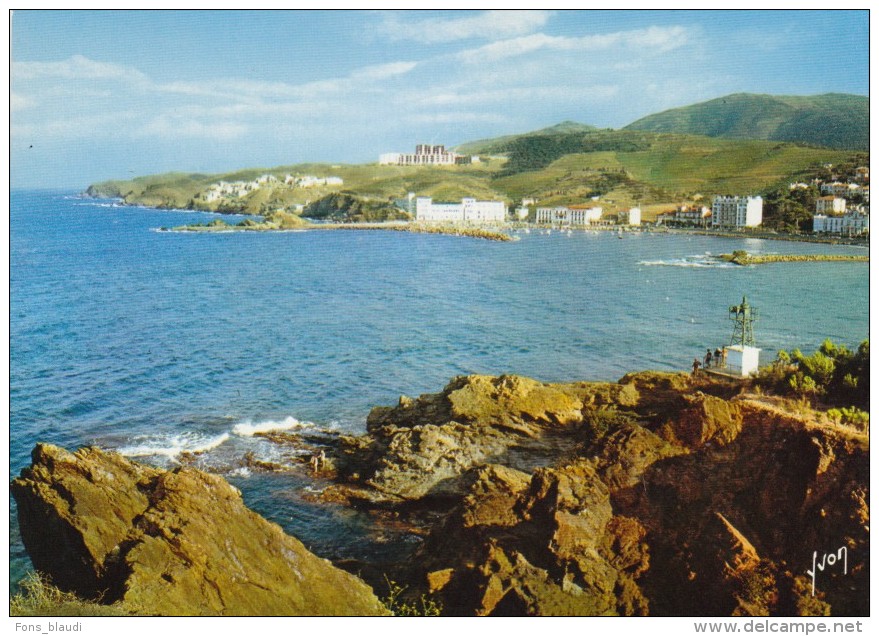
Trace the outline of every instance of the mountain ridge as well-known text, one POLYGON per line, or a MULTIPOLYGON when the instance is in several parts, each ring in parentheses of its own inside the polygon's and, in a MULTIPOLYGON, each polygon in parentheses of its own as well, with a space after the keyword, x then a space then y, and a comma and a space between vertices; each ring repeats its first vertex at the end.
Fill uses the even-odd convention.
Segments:
POLYGON ((843 93, 826 93, 808 96, 735 93, 703 102, 670 109, 641 118, 625 126, 622 130, 641 130, 655 132, 691 134, 736 139, 757 139, 779 141, 849 150, 867 150, 869 146, 869 97, 843 93))

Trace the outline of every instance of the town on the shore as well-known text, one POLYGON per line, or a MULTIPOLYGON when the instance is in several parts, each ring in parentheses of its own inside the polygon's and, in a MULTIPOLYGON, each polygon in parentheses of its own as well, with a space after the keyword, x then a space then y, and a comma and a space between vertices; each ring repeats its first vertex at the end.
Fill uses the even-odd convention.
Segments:
MULTIPOLYGON (((411 191, 406 198, 394 200, 395 205, 417 222, 474 225, 498 225, 511 221, 521 223, 531 222, 539 226, 565 228, 597 228, 611 226, 642 226, 642 210, 637 206, 611 213, 604 213, 600 196, 593 196, 587 201, 574 201, 565 205, 541 206, 535 198, 524 198, 511 213, 505 201, 466 197, 457 202, 439 202, 411 191)), ((821 196, 815 197, 811 233, 821 236, 861 237, 869 235, 869 167, 859 166, 851 175, 834 175, 832 164, 824 164, 832 178, 789 183, 790 191, 817 188, 821 196)), ((737 230, 760 227, 763 222, 763 198, 758 195, 719 195, 712 196, 711 205, 682 205, 658 213, 650 225, 668 228, 699 228, 709 230, 737 230)), ((265 174, 251 181, 217 182, 200 194, 199 199, 205 203, 232 202, 264 188, 310 188, 345 185, 340 176, 286 175, 283 180, 271 174, 265 174)), ((459 154, 440 145, 418 144, 414 153, 383 153, 377 164, 385 166, 454 166, 480 163, 480 156, 459 154)), ((301 213, 307 204, 297 204, 292 212, 301 213)))

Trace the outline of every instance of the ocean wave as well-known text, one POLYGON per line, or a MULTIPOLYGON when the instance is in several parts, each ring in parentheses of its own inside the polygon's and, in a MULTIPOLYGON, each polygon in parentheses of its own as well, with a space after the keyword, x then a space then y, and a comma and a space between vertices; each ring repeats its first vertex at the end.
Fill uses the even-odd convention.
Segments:
POLYGON ((129 207, 124 204, 115 202, 101 202, 87 201, 80 203, 75 203, 72 205, 79 206, 97 207, 108 208, 118 208, 129 207))
POLYGON ((194 454, 203 453, 214 449, 226 442, 230 437, 230 433, 224 433, 211 437, 206 437, 201 435, 189 434, 170 435, 162 437, 143 438, 137 443, 117 449, 120 454, 127 457, 163 457, 174 459, 183 453, 190 453, 194 454))
POLYGON ((291 416, 289 416, 280 421, 269 420, 255 423, 249 420, 236 424, 232 430, 233 434, 244 437, 249 437, 259 433, 264 433, 274 431, 281 431, 295 429, 309 428, 314 427, 314 423, 301 421, 291 416))
POLYGON ((653 266, 663 266, 693 268, 724 268, 741 267, 738 265, 724 261, 709 253, 694 255, 671 259, 647 260, 638 261, 638 265, 653 266))

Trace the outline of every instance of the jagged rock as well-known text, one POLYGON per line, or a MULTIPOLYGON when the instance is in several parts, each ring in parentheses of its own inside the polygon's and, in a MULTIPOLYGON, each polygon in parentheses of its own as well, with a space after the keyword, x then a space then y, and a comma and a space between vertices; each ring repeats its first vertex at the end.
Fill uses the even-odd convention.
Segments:
POLYGON ((418 499, 428 495, 439 496, 451 494, 458 491, 457 477, 472 466, 486 462, 489 457, 502 453, 511 444, 498 430, 483 428, 476 433, 473 427, 455 422, 442 425, 430 424, 397 430, 388 436, 386 451, 365 483, 389 495, 406 499, 418 499))
MULTIPOLYGON (((509 467, 509 454, 497 456, 500 464, 470 468, 458 482, 463 489, 458 505, 432 533, 419 551, 415 568, 452 613, 469 614, 593 614, 760 615, 864 611, 865 606, 854 590, 867 590, 868 528, 866 438, 852 433, 847 437, 777 407, 748 399, 719 397, 734 390, 721 385, 717 395, 691 391, 689 379, 679 374, 634 374, 622 380, 633 392, 621 395, 626 405, 598 402, 583 394, 583 426, 568 429, 584 443, 529 475, 509 467), (794 563, 809 567, 812 547, 837 543, 862 556, 847 574, 828 572, 818 598, 806 598, 797 576, 787 570, 794 563)), ((492 412, 487 406, 473 411, 492 412)))
POLYGON ((667 442, 649 430, 640 426, 626 425, 611 433, 602 440, 595 453, 594 460, 595 468, 603 481, 614 491, 634 486, 639 483, 644 472, 657 461, 686 453, 685 449, 667 442))
POLYGON ((376 490, 373 500, 407 500, 455 495, 461 493, 460 476, 470 468, 493 461, 519 445, 532 443, 544 430, 577 425, 581 422, 583 402, 578 395, 587 393, 585 384, 574 387, 549 385, 513 376, 467 376, 453 379, 441 393, 423 395, 416 399, 401 397, 397 407, 376 407, 367 418, 368 441, 342 438, 340 473, 351 481, 361 483, 376 490))
POLYGON ((515 508, 522 494, 529 488, 530 476, 526 473, 498 465, 488 465, 475 470, 474 480, 462 502, 462 523, 464 527, 483 526, 514 526, 523 519, 516 513, 515 508))
POLYGON ((238 491, 223 479, 186 467, 167 472, 136 464, 117 455, 89 447, 73 453, 48 445, 38 445, 32 453, 33 465, 11 484, 17 502, 22 538, 36 568, 50 576, 55 584, 90 598, 101 596, 105 602, 119 601, 123 609, 135 613, 170 615, 371 615, 387 613, 366 583, 308 552, 300 542, 244 506, 238 491))
POLYGON ((690 448, 696 448, 710 442, 720 445, 728 444, 738 436, 742 426, 742 414, 737 404, 711 395, 700 394, 686 400, 690 405, 672 418, 667 429, 673 433, 672 440, 690 448))
POLYGON ((422 593, 435 593, 448 614, 798 615, 854 615, 866 613, 869 566, 869 448, 867 436, 798 412, 782 401, 742 393, 741 385, 682 374, 646 372, 626 375, 619 383, 574 383, 549 385, 523 378, 472 376, 456 378, 440 393, 400 399, 398 406, 372 410, 366 436, 341 438, 333 456, 338 458, 340 484, 325 490, 325 498, 385 508, 387 513, 432 520, 421 528, 427 536, 412 560, 399 566, 396 581, 407 584, 414 600, 422 593), (847 547, 851 567, 823 572, 815 597, 802 583, 814 551, 842 547, 847 547))
POLYGON ((540 468, 531 476, 496 464, 471 470, 463 480, 470 486, 458 505, 430 535, 416 558, 430 592, 438 594, 450 613, 489 615, 577 615, 646 614, 648 603, 635 582, 649 561, 642 528, 637 520, 613 517, 607 486, 599 478, 590 461, 582 460, 559 468, 540 468))
MULTIPOLYGON (((635 405, 639 399, 634 384, 592 383, 548 384, 517 376, 494 377, 473 375, 454 378, 440 393, 423 395, 415 399, 401 396, 397 407, 376 407, 368 414, 366 438, 340 438, 339 474, 342 479, 372 488, 375 493, 359 498, 376 502, 457 496, 463 491, 460 476, 472 467, 488 463, 502 463, 516 469, 531 470, 561 456, 583 441, 578 434, 584 423, 584 411, 594 411, 604 406, 635 405)), ((331 488, 327 497, 340 497, 339 492, 331 488)))

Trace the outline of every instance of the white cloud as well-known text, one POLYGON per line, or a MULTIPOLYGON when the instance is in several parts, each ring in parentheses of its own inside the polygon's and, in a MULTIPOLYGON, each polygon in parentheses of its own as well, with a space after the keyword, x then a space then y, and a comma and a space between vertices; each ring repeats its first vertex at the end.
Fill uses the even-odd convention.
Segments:
POLYGON ((10 92, 10 109, 13 111, 23 110, 33 105, 34 101, 15 92, 10 92))
POLYGON ((149 83, 147 76, 138 70, 124 66, 92 60, 81 55, 75 55, 65 60, 52 62, 12 62, 12 76, 14 80, 53 79, 78 80, 108 80, 125 81, 133 83, 149 83))
POLYGON ((541 33, 503 40, 472 49, 461 51, 454 56, 467 64, 493 62, 542 50, 555 51, 588 51, 609 50, 615 47, 620 49, 635 50, 641 53, 651 51, 665 52, 682 46, 687 43, 689 36, 688 29, 680 26, 659 27, 577 37, 551 36, 541 33))
POLYGON ((513 87, 499 89, 468 91, 447 91, 414 97, 410 100, 417 105, 428 107, 443 105, 475 105, 521 103, 536 99, 567 103, 583 100, 600 100, 612 98, 619 94, 619 86, 611 84, 557 85, 541 85, 513 87))
POLYGON ((317 95, 350 91, 353 83, 363 84, 406 74, 417 66, 417 62, 401 61, 362 67, 354 70, 346 76, 313 81, 302 84, 292 84, 281 82, 268 82, 234 78, 193 82, 177 81, 156 85, 155 89, 167 93, 248 102, 265 99, 312 99, 317 95))
POLYGON ((193 156, 201 149, 210 157, 224 141, 251 158, 273 152, 285 161, 287 149, 299 160, 338 153, 336 160, 359 160, 372 153, 395 148, 401 139, 433 138, 449 143, 527 130, 535 123, 569 118, 602 126, 624 124, 620 111, 640 111, 642 102, 659 103, 650 93, 649 82, 668 68, 685 69, 681 61, 700 45, 693 31, 680 27, 657 27, 573 37, 536 32, 549 16, 544 12, 472 13, 445 19, 403 17, 428 37, 492 39, 503 33, 503 40, 449 46, 432 52, 418 46, 419 58, 386 61, 332 73, 311 75, 314 80, 295 84, 271 76, 237 77, 221 73, 194 78, 166 77, 153 79, 137 69, 76 56, 57 62, 21 62, 14 64, 11 99, 15 137, 38 135, 64 140, 117 140, 147 156, 157 147, 174 145, 174 140, 187 140, 186 148, 193 156))
POLYGON ((434 113, 422 113, 409 115, 403 118, 407 123, 418 124, 439 124, 480 122, 485 123, 502 123, 506 121, 505 117, 499 113, 479 112, 444 112, 434 113))
POLYGON ((549 18, 554 14, 550 11, 494 10, 466 16, 450 18, 429 18, 411 21, 401 20, 399 14, 388 14, 379 31, 396 40, 410 40, 426 43, 440 43, 466 39, 503 39, 530 33, 544 26, 549 18))
POLYGON ((230 140, 242 137, 248 132, 248 127, 244 123, 230 121, 222 122, 212 122, 206 123, 196 120, 169 114, 163 114, 147 123, 145 127, 137 132, 135 136, 148 137, 155 136, 170 139, 185 137, 192 138, 200 138, 216 140, 230 140))
POLYGON ((352 72, 350 76, 353 79, 359 79, 374 80, 385 79, 405 74, 409 72, 417 66, 417 62, 410 62, 403 61, 365 67, 352 72))
POLYGON ((13 120, 10 130, 11 136, 16 138, 37 139, 49 141, 55 138, 77 139, 100 137, 104 138, 113 137, 128 137, 128 130, 137 120, 137 114, 126 111, 109 113, 88 114, 43 120, 36 122, 21 122, 13 120))

